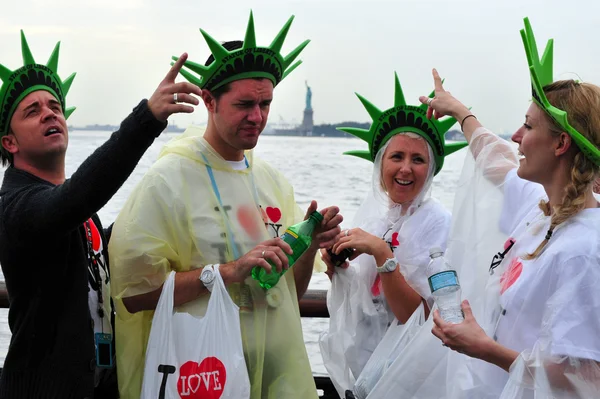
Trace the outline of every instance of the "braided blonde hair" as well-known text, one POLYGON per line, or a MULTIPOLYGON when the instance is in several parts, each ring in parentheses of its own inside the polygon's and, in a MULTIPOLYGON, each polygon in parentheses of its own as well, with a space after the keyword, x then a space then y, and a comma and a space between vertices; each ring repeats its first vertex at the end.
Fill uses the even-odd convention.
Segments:
MULTIPOLYGON (((558 109, 566 111, 570 125, 595 145, 600 148, 600 87, 586 83, 579 83, 573 80, 561 80, 548 85, 544 89, 549 102, 558 109)), ((573 142, 576 151, 571 167, 571 181, 565 187, 565 196, 562 202, 552 209, 549 202, 542 200, 539 205, 540 208, 546 216, 552 215, 550 227, 545 238, 532 254, 527 255, 524 259, 533 259, 539 256, 551 237, 556 227, 585 208, 585 194, 600 175, 600 167, 585 157, 573 142)), ((545 115, 550 127, 550 133, 557 138, 564 130, 551 118, 545 115)))

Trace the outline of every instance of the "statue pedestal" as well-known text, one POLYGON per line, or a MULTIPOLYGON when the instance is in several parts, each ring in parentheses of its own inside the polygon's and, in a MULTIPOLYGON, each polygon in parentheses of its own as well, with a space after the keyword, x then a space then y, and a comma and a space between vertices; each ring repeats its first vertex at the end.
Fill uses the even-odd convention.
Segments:
POLYGON ((300 127, 303 136, 312 136, 313 126, 313 110, 311 109, 305 109, 302 124, 300 127))

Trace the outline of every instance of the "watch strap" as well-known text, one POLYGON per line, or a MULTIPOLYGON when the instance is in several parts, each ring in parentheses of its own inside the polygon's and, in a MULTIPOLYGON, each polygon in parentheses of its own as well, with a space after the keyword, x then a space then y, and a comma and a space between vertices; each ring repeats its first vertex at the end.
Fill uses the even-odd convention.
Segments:
POLYGON ((382 266, 376 268, 378 273, 385 273, 394 271, 398 266, 398 263, 395 257, 394 257, 386 259, 382 266))

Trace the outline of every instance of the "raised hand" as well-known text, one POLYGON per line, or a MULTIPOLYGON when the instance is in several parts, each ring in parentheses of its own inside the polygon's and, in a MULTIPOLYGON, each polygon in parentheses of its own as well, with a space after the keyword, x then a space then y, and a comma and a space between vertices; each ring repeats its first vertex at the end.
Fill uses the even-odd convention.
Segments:
POLYGON ((197 86, 188 82, 175 83, 176 78, 188 56, 187 53, 183 53, 173 65, 161 83, 148 101, 148 106, 155 118, 160 121, 166 121, 170 115, 177 113, 192 113, 194 108, 186 104, 199 105, 199 100, 190 94, 194 94, 198 96, 202 96, 202 90, 197 86))
POLYGON ((470 110, 450 94, 450 92, 446 91, 443 86, 442 81, 436 69, 433 69, 432 73, 433 75, 435 91, 435 95, 433 100, 426 96, 419 97, 419 101, 423 104, 427 104, 429 105, 427 113, 428 118, 434 117, 436 120, 444 116, 452 116, 460 122, 464 116, 470 114, 470 110))
POLYGON ((226 284, 244 281, 251 273, 251 270, 256 266, 263 268, 269 273, 274 272, 280 272, 284 269, 289 268, 289 262, 286 254, 292 255, 292 249, 286 242, 277 237, 262 242, 238 259, 234 261, 220 266, 221 273, 226 284), (271 261, 275 266, 276 271, 272 271, 272 266, 267 262, 271 261))

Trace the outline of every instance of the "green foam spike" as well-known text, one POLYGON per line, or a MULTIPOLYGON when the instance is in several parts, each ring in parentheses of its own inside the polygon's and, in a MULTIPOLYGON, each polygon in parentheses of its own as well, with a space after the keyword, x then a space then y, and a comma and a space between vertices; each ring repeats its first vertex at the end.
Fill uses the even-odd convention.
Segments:
POLYGON ((402 106, 406 105, 406 101, 401 87, 397 73, 395 71, 395 98, 394 105, 397 106, 402 106))
POLYGON ((376 120, 381 116, 383 112, 380 110, 370 102, 359 94, 355 93, 369 114, 372 119, 376 120))
POLYGON ((302 64, 302 61, 299 60, 294 64, 285 70, 285 71, 282 77, 282 80, 286 77, 301 64, 302 64))
POLYGON ((9 78, 12 73, 12 71, 0 64, 0 80, 4 82, 5 81, 9 78))
POLYGON ((72 107, 68 108, 64 111, 65 119, 68 119, 71 114, 76 110, 76 107, 72 107))
POLYGON ((466 142, 459 142, 457 143, 451 143, 445 144, 445 151, 446 155, 449 155, 467 146, 469 144, 466 142))
POLYGON ((55 47, 47 63, 47 67, 51 70, 56 71, 58 68, 59 55, 60 47, 60 42, 58 42, 55 47))
POLYGON ((201 79, 199 79, 186 70, 185 69, 181 69, 180 72, 181 75, 190 82, 200 87, 202 86, 202 82, 201 79))
POLYGON ((367 142, 369 142, 371 138, 369 130, 351 127, 337 127, 336 130, 345 132, 350 134, 354 136, 367 142))
MULTIPOLYGON (((201 75, 207 71, 209 69, 205 66, 192 61, 187 61, 187 59, 184 63, 184 66, 190 70, 200 75, 201 75)), ((178 57, 174 57, 176 62, 178 57)))
POLYGON ((228 50, 224 48, 221 44, 205 32, 204 30, 200 29, 201 34, 202 34, 206 41, 215 59, 215 61, 223 59, 225 57, 229 54, 228 50))
POLYGON ((304 42, 286 56, 283 61, 284 69, 288 67, 299 55, 310 42, 310 40, 305 40, 304 42))
POLYGON ((269 46, 270 49, 276 53, 280 53, 284 42, 286 38, 294 18, 293 14, 288 20, 269 46))
POLYGON ((255 32, 253 14, 251 10, 249 20, 243 44, 244 48, 252 48, 256 47, 256 39, 255 32))
POLYGON ((345 155, 349 155, 357 157, 368 161, 372 161, 370 156, 370 152, 365 150, 350 150, 352 151, 347 151, 343 153, 345 155))
POLYGON ((63 94, 66 96, 69 91, 74 79, 76 75, 76 73, 74 73, 69 76, 69 77, 65 79, 62 86, 63 94))
POLYGON ((24 34, 23 30, 21 30, 21 42, 23 61, 24 65, 32 64, 36 64, 36 63, 30 49, 24 34))

